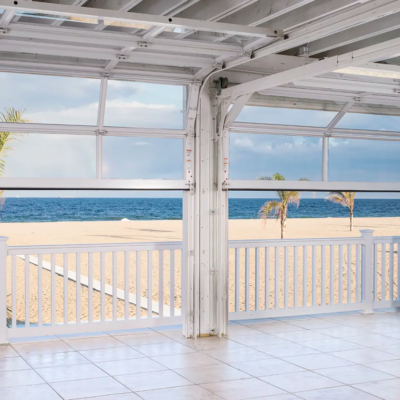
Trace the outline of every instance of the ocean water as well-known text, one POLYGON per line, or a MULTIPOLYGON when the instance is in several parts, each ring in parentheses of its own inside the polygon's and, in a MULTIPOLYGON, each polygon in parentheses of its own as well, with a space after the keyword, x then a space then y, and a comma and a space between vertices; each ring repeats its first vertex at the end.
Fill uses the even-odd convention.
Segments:
MULTIPOLYGON (((182 199, 176 198, 161 199, 137 198, 8 198, 1 201, 0 208, 0 222, 45 222, 68 221, 119 221, 124 219, 133 220, 182 220, 182 199)), ((348 216, 348 209, 336 204, 320 199, 302 199, 298 208, 294 206, 289 207, 288 218, 320 218, 329 217, 336 218, 348 216)), ((355 199, 355 217, 400 217, 400 199, 355 199)), ((234 219, 256 219, 259 210, 268 199, 229 199, 229 218, 234 219)))

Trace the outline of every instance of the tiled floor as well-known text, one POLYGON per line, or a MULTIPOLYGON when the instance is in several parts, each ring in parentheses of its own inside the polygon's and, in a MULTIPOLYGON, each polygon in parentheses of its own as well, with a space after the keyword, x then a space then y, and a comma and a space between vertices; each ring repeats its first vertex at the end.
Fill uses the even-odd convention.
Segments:
POLYGON ((387 311, 368 315, 357 313, 325 314, 326 315, 231 322, 228 338, 209 337, 195 340, 183 338, 177 327, 154 330, 143 330, 93 334, 89 335, 43 338, 22 342, 15 342, 8 346, 0 346, 0 400, 46 400, 69 399, 128 400, 142 399, 151 400, 242 400, 247 399, 270 400, 371 400, 375 399, 400 400, 400 312, 387 311))

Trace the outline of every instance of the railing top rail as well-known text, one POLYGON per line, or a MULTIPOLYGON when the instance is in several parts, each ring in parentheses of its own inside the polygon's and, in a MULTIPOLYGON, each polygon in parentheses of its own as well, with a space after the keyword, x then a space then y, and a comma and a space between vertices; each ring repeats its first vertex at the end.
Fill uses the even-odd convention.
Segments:
POLYGON ((377 236, 372 238, 375 244, 380 243, 400 243, 400 236, 377 236))
POLYGON ((74 253, 79 253, 125 251, 138 251, 161 250, 179 250, 183 249, 183 242, 178 241, 174 242, 155 242, 133 243, 115 243, 93 244, 79 244, 57 245, 45 245, 23 246, 8 246, 8 255, 39 254, 74 253))
POLYGON ((244 248, 267 247, 290 247, 294 246, 333 245, 339 245, 356 244, 360 244, 364 243, 363 238, 354 238, 321 238, 299 239, 285 239, 263 240, 237 240, 229 242, 229 248, 244 248))

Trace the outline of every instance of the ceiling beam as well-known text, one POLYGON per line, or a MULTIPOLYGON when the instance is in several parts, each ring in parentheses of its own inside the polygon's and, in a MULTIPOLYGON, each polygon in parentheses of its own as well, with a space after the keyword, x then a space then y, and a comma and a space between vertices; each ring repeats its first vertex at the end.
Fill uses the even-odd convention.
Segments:
MULTIPOLYGON (((89 0, 59 0, 59 4, 65 5, 76 6, 80 7, 81 6, 85 5, 89 0)), ((58 26, 62 25, 65 20, 61 19, 59 19, 54 21, 50 24, 53 26, 58 26)))
POLYGON ((179 18, 173 18, 149 14, 131 13, 110 10, 98 9, 93 9, 85 7, 79 7, 67 6, 45 3, 30 2, 23 0, 16 2, 12 0, 0 0, 0 7, 11 10, 35 12, 39 12, 52 15, 69 16, 104 20, 108 20, 131 23, 148 24, 163 27, 178 27, 188 29, 193 29, 212 32, 217 32, 238 35, 262 37, 269 37, 278 38, 281 32, 267 28, 250 27, 241 25, 220 23, 221 22, 206 22, 198 20, 179 18))

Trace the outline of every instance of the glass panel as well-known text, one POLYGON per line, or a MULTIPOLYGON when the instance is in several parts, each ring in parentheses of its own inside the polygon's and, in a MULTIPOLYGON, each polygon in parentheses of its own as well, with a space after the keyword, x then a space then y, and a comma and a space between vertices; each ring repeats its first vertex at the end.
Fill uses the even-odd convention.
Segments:
POLYGON ((29 134, 29 135, 17 135, 14 140, 9 143, 10 149, 5 158, 5 177, 48 178, 96 178, 96 140, 95 136, 83 136, 52 134, 29 134))
POLYGON ((400 131, 400 116, 375 115, 367 114, 347 113, 343 118, 336 127, 338 128, 357 129, 370 130, 393 131, 400 131))
POLYGON ((5 112, 5 108, 13 108, 19 110, 25 110, 22 117, 33 123, 68 124, 79 125, 97 125, 98 106, 100 86, 100 80, 54 76, 31 75, 27 74, 0 73, 0 86, 2 89, 0 99, 0 112, 5 112))
POLYGON ((184 116, 183 112, 184 94, 184 87, 167 85, 154 84, 135 82, 109 81, 107 93, 107 97, 105 117, 105 126, 130 127, 154 128, 183 129, 183 124, 184 116))
POLYGON ((307 126, 316 127, 326 127, 332 120, 336 116, 337 112, 310 110, 293 109, 264 107, 246 106, 235 121, 241 122, 262 123, 284 125, 307 126))
POLYGON ((121 179, 183 179, 183 139, 177 139, 149 138, 125 137, 117 137, 105 136, 103 144, 104 151, 103 162, 104 162, 103 173, 104 178, 121 179))
POLYGON ((322 150, 322 142, 321 138, 305 137, 252 134, 231 133, 230 144, 230 179, 256 179, 262 176, 271 176, 277 172, 281 174, 288 180, 297 180, 301 178, 307 178, 310 180, 321 180, 322 150))
POLYGON ((400 142, 368 140, 342 139, 331 138, 329 146, 329 180, 334 181, 352 181, 375 182, 396 182, 400 181, 400 160, 399 156, 400 150, 400 142))

